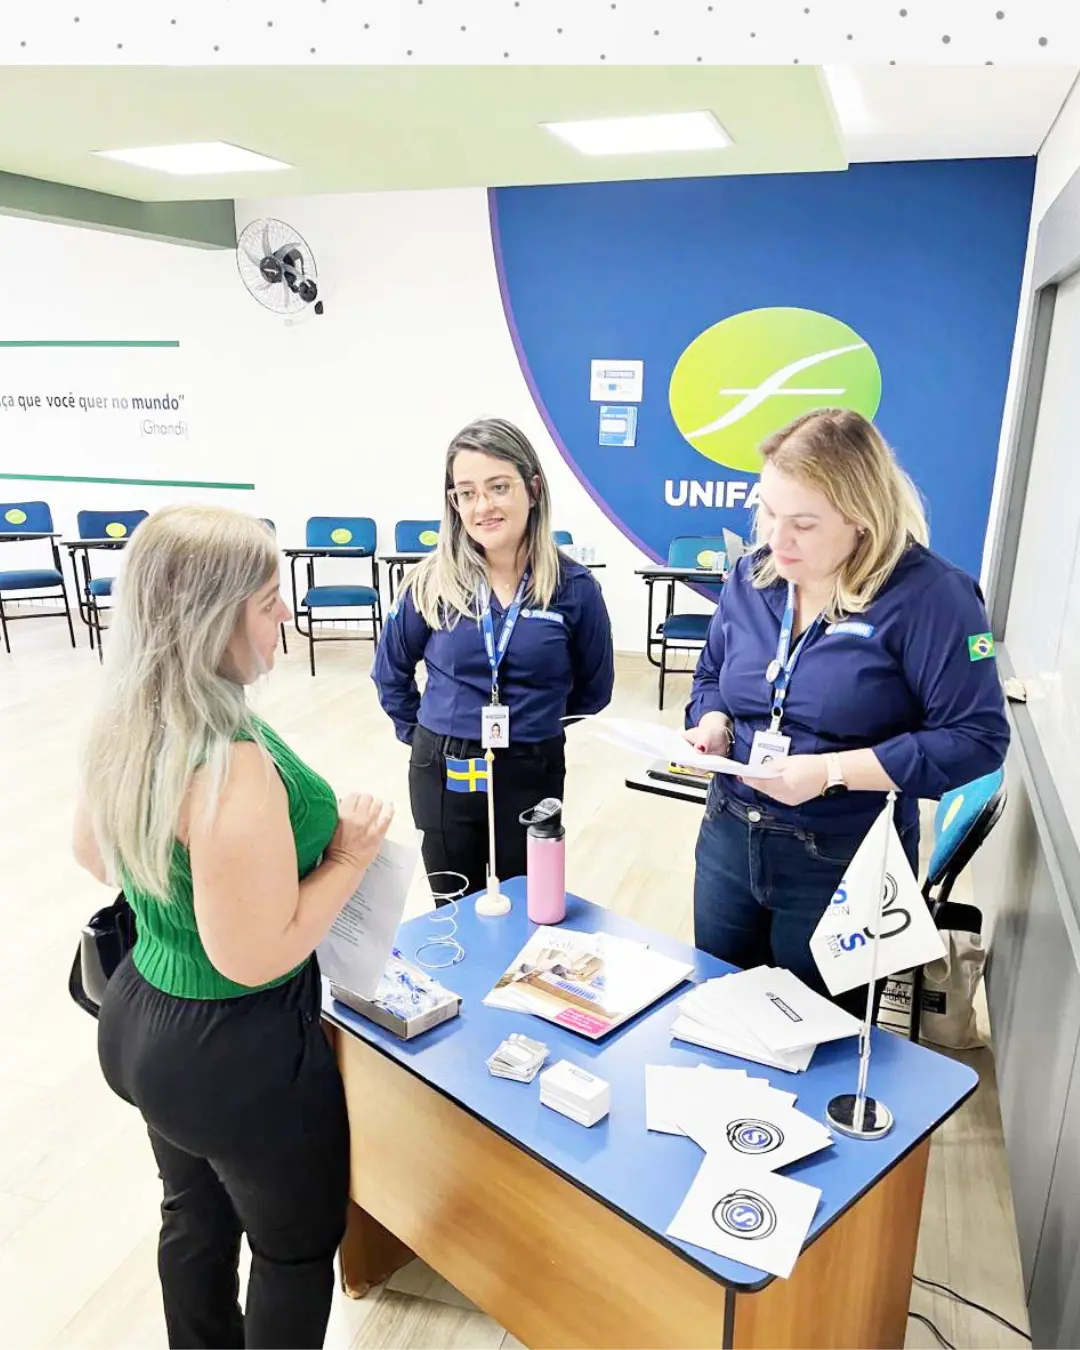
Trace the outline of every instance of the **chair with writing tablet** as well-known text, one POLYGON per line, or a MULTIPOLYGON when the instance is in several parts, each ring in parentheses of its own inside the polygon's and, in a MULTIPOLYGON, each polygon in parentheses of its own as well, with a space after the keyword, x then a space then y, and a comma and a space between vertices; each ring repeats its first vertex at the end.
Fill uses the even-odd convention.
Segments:
MULTIPOLYGON (((78 540, 84 545, 80 550, 82 565, 82 580, 79 597, 80 615, 89 627, 91 648, 97 647, 99 660, 103 659, 102 642, 102 615, 111 607, 102 603, 111 598, 116 576, 93 576, 89 560, 91 551, 102 549, 112 551, 125 547, 134 531, 149 514, 144 510, 122 510, 118 511, 84 510, 77 513, 78 540)), ((74 567, 74 549, 72 555, 74 567)))
POLYGON ((23 544, 28 551, 32 545, 40 552, 46 542, 51 550, 51 566, 24 567, 0 570, 0 627, 6 652, 11 652, 8 624, 17 619, 53 617, 66 617, 72 646, 77 646, 50 507, 43 501, 0 503, 0 543, 23 544), (36 609, 38 602, 52 602, 59 601, 63 608, 36 609), (5 598, 9 604, 18 604, 21 612, 14 614, 5 609, 5 598))
MULTIPOLYGON (((1003 767, 948 792, 940 799, 934 817, 935 842, 922 890, 922 894, 940 930, 981 931, 981 912, 974 906, 956 904, 949 899, 956 880, 969 864, 1003 814, 1007 798, 1003 767)), ((919 1042, 925 968, 920 966, 910 972, 911 1001, 908 1034, 912 1041, 919 1042)), ((887 983, 883 1006, 907 1001, 902 979, 887 983)), ((892 1029, 899 1029, 888 1023, 881 1023, 892 1029)))
MULTIPOLYGON (((685 667, 668 665, 668 652, 700 652, 706 643, 711 614, 673 613, 675 585, 673 581, 668 590, 666 615, 656 630, 660 638, 659 683, 659 709, 664 708, 666 674, 684 672, 685 667)), ((669 545, 667 563, 669 567, 699 571, 703 574, 714 570, 718 558, 722 563, 724 556, 724 542, 720 536, 678 536, 669 545)), ((696 583, 710 586, 722 584, 722 576, 718 571, 715 582, 710 579, 698 582, 698 578, 692 578, 696 583)))
MULTIPOLYGON (((298 632, 308 639, 311 675, 315 675, 315 642, 334 639, 316 638, 316 628, 351 622, 370 625, 370 640, 377 644, 382 626, 382 611, 376 555, 377 531, 374 519, 366 517, 313 516, 306 523, 306 546, 302 549, 285 549, 285 555, 290 558, 294 621, 298 632), (368 560, 371 576, 371 585, 339 581, 332 584, 316 584, 316 561, 345 560, 368 560), (307 588, 302 598, 298 597, 296 563, 302 557, 306 562, 307 588)), ((361 640, 367 640, 368 634, 359 634, 361 640)))
POLYGON ((435 519, 428 520, 400 520, 395 525, 394 537, 396 554, 425 553, 433 551, 437 544, 442 521, 435 519))
POLYGON ((553 530, 553 539, 556 546, 560 548, 567 546, 573 546, 573 536, 571 531, 565 530, 553 530))

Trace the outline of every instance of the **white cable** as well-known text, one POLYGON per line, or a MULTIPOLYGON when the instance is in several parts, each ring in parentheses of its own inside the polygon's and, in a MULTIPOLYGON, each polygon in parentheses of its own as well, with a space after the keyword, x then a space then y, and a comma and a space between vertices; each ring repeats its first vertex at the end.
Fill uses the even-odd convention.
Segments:
POLYGON ((468 878, 460 873, 452 871, 438 871, 425 874, 431 889, 436 908, 432 916, 432 922, 450 925, 446 933, 429 938, 416 949, 414 956, 417 965, 426 970, 439 970, 448 968, 464 959, 466 953, 464 948, 457 938, 457 920, 460 900, 467 892, 469 885, 468 878), (421 959, 420 953, 430 948, 447 948, 451 954, 450 959, 440 962, 429 962, 421 959), (435 878, 459 878, 460 885, 447 890, 437 890, 432 883, 435 878), (438 901, 446 902, 440 907, 438 901))

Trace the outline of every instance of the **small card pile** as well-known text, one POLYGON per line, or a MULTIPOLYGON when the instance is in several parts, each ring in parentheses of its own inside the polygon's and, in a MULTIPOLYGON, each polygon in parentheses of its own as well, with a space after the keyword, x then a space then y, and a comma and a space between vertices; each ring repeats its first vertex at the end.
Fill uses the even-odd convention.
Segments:
POLYGON ((493 1076, 530 1084, 548 1056, 548 1047, 543 1043, 518 1033, 514 1033, 499 1045, 487 1061, 487 1066, 493 1076))
POLYGON ((788 1072, 805 1072, 818 1044, 860 1034, 860 1021, 810 988, 789 971, 762 966, 743 972, 738 972, 699 984, 678 1003, 679 1014, 672 1028, 673 1038, 788 1072))
POLYGON ((540 1076, 540 1102, 582 1125, 590 1127, 608 1114, 610 1107, 610 1084, 567 1060, 561 1060, 540 1076))

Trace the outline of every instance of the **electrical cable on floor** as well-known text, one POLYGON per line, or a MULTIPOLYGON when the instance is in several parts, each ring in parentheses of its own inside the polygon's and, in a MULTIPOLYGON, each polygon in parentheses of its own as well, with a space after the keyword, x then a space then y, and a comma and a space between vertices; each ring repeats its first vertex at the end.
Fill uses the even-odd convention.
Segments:
POLYGON ((909 1310, 908 1317, 925 1325, 935 1337, 943 1348, 943 1350, 956 1350, 956 1348, 940 1331, 931 1319, 919 1313, 909 1310))
POLYGON ((938 1290, 960 1303, 989 1317, 1025 1340, 1031 1341, 1031 1336, 996 1312, 963 1296, 946 1285, 914 1275, 913 1279, 918 1284, 938 1290))

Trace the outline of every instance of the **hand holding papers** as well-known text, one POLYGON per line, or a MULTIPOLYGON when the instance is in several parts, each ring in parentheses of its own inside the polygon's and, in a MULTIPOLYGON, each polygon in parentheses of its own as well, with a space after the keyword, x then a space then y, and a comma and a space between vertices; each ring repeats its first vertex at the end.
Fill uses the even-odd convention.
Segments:
POLYGON ((366 999, 374 995, 388 962, 419 856, 419 844, 405 845, 384 838, 376 856, 364 874, 358 887, 342 909, 317 951, 321 972, 333 983, 366 999))
POLYGON ((859 1034, 860 1022, 805 985, 789 971, 763 967, 710 980, 692 990, 678 1004, 679 1014, 671 1030, 674 1038, 789 1072, 802 1072, 808 1067, 815 1047, 824 1042, 859 1034))
MULTIPOLYGON (((671 728, 643 720, 596 716, 580 719, 583 725, 595 735, 613 744, 649 759, 660 759, 676 765, 711 772, 740 776, 750 773, 750 766, 721 756, 703 754, 694 749, 679 732, 671 728)), ((753 767, 752 776, 759 779, 777 776, 783 770, 781 765, 761 765, 753 767)))

